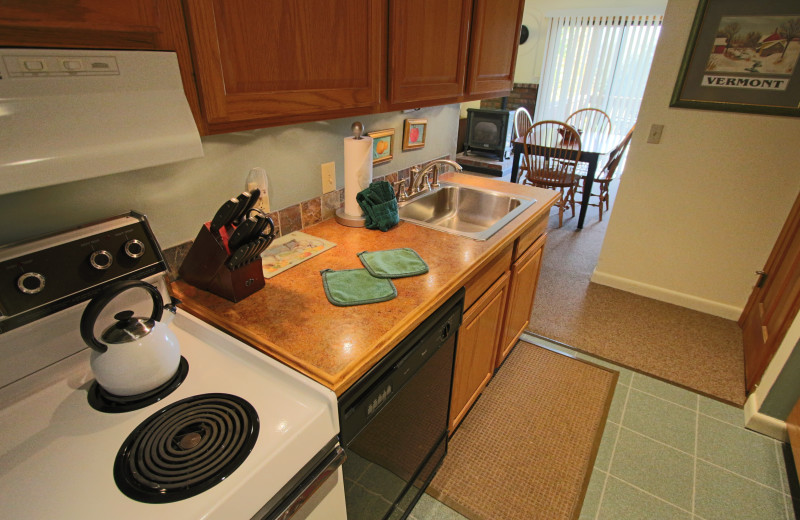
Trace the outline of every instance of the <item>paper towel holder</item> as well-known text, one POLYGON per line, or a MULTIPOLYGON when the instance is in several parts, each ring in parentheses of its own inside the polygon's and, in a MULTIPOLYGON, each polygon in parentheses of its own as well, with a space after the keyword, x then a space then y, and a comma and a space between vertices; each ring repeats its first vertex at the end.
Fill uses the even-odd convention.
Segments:
POLYGON ((359 121, 355 121, 351 126, 351 130, 353 134, 354 139, 358 140, 362 139, 363 131, 363 126, 361 122, 359 121))
POLYGON ((340 224, 349 227, 365 227, 366 221, 366 217, 362 215, 361 216, 357 216, 346 214, 343 207, 336 210, 335 217, 336 221, 340 224))
MULTIPOLYGON (((341 225, 349 227, 365 227, 366 223, 366 217, 363 215, 350 215, 345 212, 345 207, 343 206, 335 211, 335 220, 341 225)), ((351 126, 351 130, 353 137, 353 139, 358 140, 362 139, 363 131, 363 124, 359 121, 355 121, 351 126)))

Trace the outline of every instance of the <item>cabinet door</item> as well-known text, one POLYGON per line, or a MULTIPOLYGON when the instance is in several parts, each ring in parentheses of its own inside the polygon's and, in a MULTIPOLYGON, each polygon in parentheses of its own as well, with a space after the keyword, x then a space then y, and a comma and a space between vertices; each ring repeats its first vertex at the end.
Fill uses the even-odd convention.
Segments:
POLYGON ((472 0, 391 0, 389 20, 389 70, 388 99, 391 105, 413 106, 414 101, 430 106, 435 101, 441 104, 454 101, 464 93, 466 72, 470 17, 472 9, 472 0))
POLYGON ((534 301, 536 289, 539 277, 544 243, 547 235, 543 235, 512 265, 508 303, 506 312, 503 339, 498 350, 495 367, 499 367, 528 325, 534 301))
POLYGON ((459 334, 455 360, 450 410, 450 433, 452 434, 457 426, 488 383, 494 372, 496 353, 502 330, 503 315, 508 291, 509 275, 507 271, 492 287, 465 312, 459 334))
POLYGON ((475 0, 473 11, 467 89, 467 95, 503 94, 510 91, 512 87, 524 4, 524 0, 475 0))
POLYGON ((377 110, 380 102, 381 78, 385 69, 382 64, 385 42, 386 0, 331 0, 324 2, 313 0, 186 0, 189 34, 204 115, 210 125, 212 133, 369 113, 377 110))

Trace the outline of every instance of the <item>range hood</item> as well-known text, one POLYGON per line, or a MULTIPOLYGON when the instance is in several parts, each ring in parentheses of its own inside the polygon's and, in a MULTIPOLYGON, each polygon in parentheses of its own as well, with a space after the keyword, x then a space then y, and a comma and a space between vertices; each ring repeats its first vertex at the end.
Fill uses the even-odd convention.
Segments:
POLYGON ((183 89, 175 53, 147 51, 110 51, 2 48, 0 54, 0 190, 2 194, 180 161, 203 156, 202 144, 183 89))

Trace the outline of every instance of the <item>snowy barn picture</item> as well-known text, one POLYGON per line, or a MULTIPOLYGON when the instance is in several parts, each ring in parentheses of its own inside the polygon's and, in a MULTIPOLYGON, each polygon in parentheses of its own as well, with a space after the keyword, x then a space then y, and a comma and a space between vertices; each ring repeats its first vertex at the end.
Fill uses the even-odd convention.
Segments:
POLYGON ((705 70, 711 73, 735 73, 743 75, 791 75, 797 65, 800 54, 800 12, 795 16, 723 16, 720 21, 713 47, 710 51, 705 70))

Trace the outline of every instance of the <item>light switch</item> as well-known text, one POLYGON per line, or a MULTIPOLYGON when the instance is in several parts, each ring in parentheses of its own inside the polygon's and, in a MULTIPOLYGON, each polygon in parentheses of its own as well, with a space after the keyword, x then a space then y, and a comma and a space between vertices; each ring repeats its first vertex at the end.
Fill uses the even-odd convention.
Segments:
POLYGON ((652 124, 648 136, 647 142, 653 144, 659 144, 662 136, 664 125, 656 124, 652 124))

